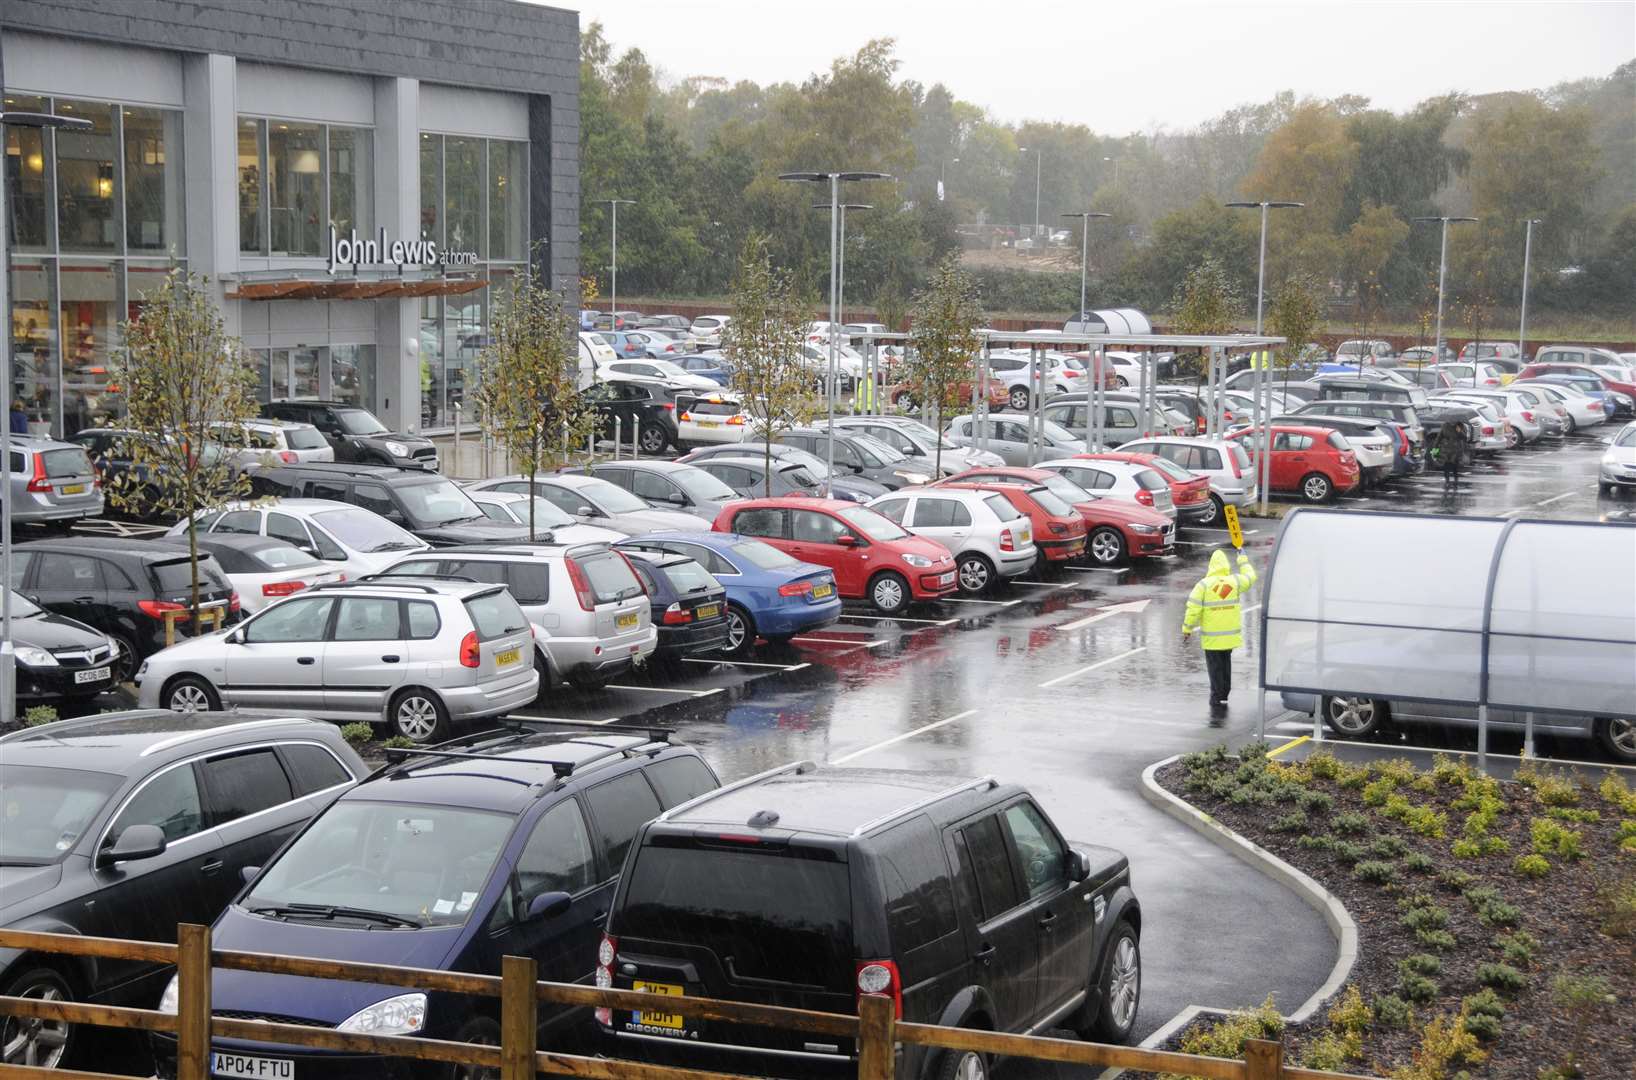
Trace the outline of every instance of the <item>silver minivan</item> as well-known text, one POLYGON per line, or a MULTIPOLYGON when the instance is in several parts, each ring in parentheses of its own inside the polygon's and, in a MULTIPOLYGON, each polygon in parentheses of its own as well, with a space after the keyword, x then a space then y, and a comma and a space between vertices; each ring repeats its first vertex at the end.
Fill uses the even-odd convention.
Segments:
POLYGON ((100 481, 84 447, 44 438, 13 435, 4 501, 14 524, 35 524, 55 526, 66 530, 80 519, 101 515, 105 506, 100 481))

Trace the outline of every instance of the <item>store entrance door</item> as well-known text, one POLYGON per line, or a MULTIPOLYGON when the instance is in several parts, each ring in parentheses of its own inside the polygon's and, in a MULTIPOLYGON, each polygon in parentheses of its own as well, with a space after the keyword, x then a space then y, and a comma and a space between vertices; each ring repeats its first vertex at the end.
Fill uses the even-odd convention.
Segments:
POLYGON ((291 349, 273 349, 268 352, 262 380, 263 400, 294 398, 316 398, 320 396, 320 371, 322 354, 328 351, 322 348, 306 347, 291 349))
POLYGON ((258 399, 263 403, 273 400, 298 398, 334 400, 375 410, 375 347, 371 345, 336 345, 263 350, 255 352, 258 378, 258 399))

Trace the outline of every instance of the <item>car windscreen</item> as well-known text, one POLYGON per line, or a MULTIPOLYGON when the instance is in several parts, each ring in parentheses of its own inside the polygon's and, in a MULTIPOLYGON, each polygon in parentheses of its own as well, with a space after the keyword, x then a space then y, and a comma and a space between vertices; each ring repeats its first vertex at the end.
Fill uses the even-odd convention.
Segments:
POLYGON ((1620 448, 1636 447, 1636 424, 1626 426, 1615 438, 1612 445, 1620 448))
POLYGON ((848 506, 836 511, 839 517, 865 534, 869 539, 877 541, 890 541, 907 538, 910 534, 888 518, 873 510, 859 506, 848 506))
MULTIPOLYGON (((536 529, 556 528, 575 524, 575 520, 558 507, 542 497, 535 496, 531 498, 511 500, 505 505, 509 514, 514 515, 517 522, 525 525, 529 524, 530 503, 533 508, 533 524, 536 529)), ((498 520, 509 520, 507 517, 498 520)))
POLYGON ((992 493, 983 496, 983 501, 1002 523, 1015 520, 1024 516, 1004 496, 992 493))
POLYGON ((684 596, 719 589, 720 585, 712 575, 697 562, 689 559, 666 564, 659 569, 677 593, 684 596))
POLYGON ((644 589, 631 567, 620 554, 607 550, 589 554, 573 556, 569 562, 583 574, 597 604, 624 600, 641 594, 644 589))
POLYGON ((736 498, 736 494, 725 484, 714 476, 702 470, 688 469, 665 474, 694 500, 699 502, 729 500, 736 498))
POLYGON ((409 550, 425 546, 411 534, 373 512, 356 507, 317 512, 312 517, 313 522, 351 550, 372 553, 397 550, 409 550))
POLYGON ((43 451, 40 456, 46 476, 52 479, 91 475, 93 471, 89 458, 85 450, 79 447, 52 449, 43 451))
POLYGON ((1134 479, 1139 487, 1149 491, 1168 490, 1169 485, 1167 479, 1154 469, 1144 468, 1134 473, 1134 479))
POLYGON ((850 436, 868 464, 872 467, 897 464, 907 460, 905 455, 882 441, 861 432, 851 432, 850 436), (869 460, 872 456, 880 460, 869 460))
POLYGON ((266 571, 298 570, 321 565, 319 560, 293 546, 275 546, 248 552, 250 559, 266 571))
MULTIPOLYGON (((1081 486, 1065 476, 1054 471, 1046 470, 1049 474, 1040 483, 1053 495, 1065 504, 1090 501, 1095 498, 1081 486)), ((1069 509, 1062 513, 1072 513, 1069 509)), ((1052 513, 1058 513, 1053 509, 1052 513)))
POLYGON ((122 781, 119 775, 63 768, 0 762, 0 804, 5 810, 4 826, 0 828, 0 867, 42 865, 58 861, 68 853, 122 781))
POLYGON ((289 447, 294 450, 321 449, 328 445, 323 436, 316 428, 309 426, 285 428, 285 437, 289 447))
POLYGON ((510 815, 439 805, 369 802, 360 800, 336 802, 277 858, 238 905, 249 912, 292 921, 403 928, 461 925, 467 920, 483 890, 514 821, 510 815))
POLYGON ((482 511, 460 487, 448 479, 439 478, 428 482, 400 485, 396 491, 405 511, 414 522, 424 525, 435 526, 482 517, 482 511))
MULTIPOLYGON (((150 564, 155 578, 158 591, 165 593, 191 590, 193 580, 192 563, 186 558, 150 564)), ((212 556, 201 553, 198 564, 200 584, 202 588, 225 588, 226 584, 217 563, 212 556)))
MULTIPOLYGON (((1071 505, 1060 498, 1047 487, 1030 488, 1028 493, 1041 508, 1047 513, 1054 516, 1072 517, 1076 514, 1071 505)), ((1085 501, 1090 501, 1088 494, 1085 501)))
POLYGON ((1078 437, 1060 425, 1051 420, 1042 420, 1044 435, 1054 443, 1065 443, 1077 441, 1078 437))
POLYGON ((374 415, 363 409, 337 409, 334 414, 338 424, 345 433, 360 436, 383 434, 390 432, 374 415))
POLYGON ((804 490, 817 490, 821 485, 818 479, 813 476, 805 466, 795 463, 780 465, 777 470, 779 476, 792 486, 804 490))
POLYGON ((730 962, 734 976, 837 988, 847 986, 853 977, 853 925, 848 865, 825 857, 828 853, 795 846, 754 845, 710 846, 708 841, 695 847, 645 846, 637 853, 614 928, 621 937, 698 946, 712 951, 724 966, 730 962))
POLYGON ((797 565, 800 561, 780 550, 760 541, 746 540, 732 545, 730 550, 735 559, 741 559, 760 569, 780 569, 797 565))
POLYGON ((1185 481, 1193 478, 1194 474, 1166 458, 1155 454, 1151 462, 1146 463, 1150 468, 1162 472, 1165 476, 1178 481, 1185 481))
POLYGON ((529 629, 528 620, 510 593, 502 590, 483 594, 466 599, 463 604, 471 619, 480 640, 487 641, 529 629))
POLYGON ((576 484, 573 491, 598 505, 604 512, 612 514, 640 512, 649 509, 648 505, 641 499, 607 481, 597 479, 593 479, 581 484, 576 484))

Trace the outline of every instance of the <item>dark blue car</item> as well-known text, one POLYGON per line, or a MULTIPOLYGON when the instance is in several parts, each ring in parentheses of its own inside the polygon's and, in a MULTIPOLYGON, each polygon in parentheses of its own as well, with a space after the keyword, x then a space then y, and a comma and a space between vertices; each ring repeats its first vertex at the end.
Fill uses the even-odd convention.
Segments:
POLYGON ((631 565, 642 580, 650 601, 652 621, 657 631, 657 646, 649 658, 649 664, 676 665, 680 660, 720 653, 729 643, 726 595, 723 587, 699 562, 686 555, 660 550, 633 548, 627 551, 631 565))
POLYGON ((759 636, 777 644, 835 622, 841 614, 842 605, 830 569, 800 561, 761 541, 731 533, 705 532, 652 532, 615 544, 618 548, 666 551, 687 556, 705 567, 727 590, 727 642, 722 651, 727 656, 741 656, 749 652, 759 636))
POLYGON ((674 358, 673 362, 691 374, 700 375, 710 379, 724 387, 729 385, 732 373, 724 358, 718 352, 717 353, 693 354, 674 358))
MULTIPOLYGON (((214 924, 214 947, 498 976, 503 955, 533 956, 541 980, 591 984, 602 925, 627 848, 641 823, 716 786, 718 778, 694 749, 669 743, 661 731, 637 736, 607 727, 590 734, 531 730, 522 727, 484 732, 423 750, 392 753, 391 763, 332 803, 274 858, 214 924)), ((216 1014, 369 1033, 497 1044, 499 1032, 492 999, 387 986, 217 969, 211 1005, 216 1014)), ((395 1080, 446 1075, 404 1060, 216 1038, 213 1042, 213 1075, 290 1077, 300 1080, 395 1080)), ((583 1010, 542 1010, 542 1026, 550 1038, 590 1018, 583 1010)), ((175 1039, 154 1036, 160 1076, 175 1076, 175 1039)), ((159 1007, 175 1010, 174 979, 159 1007)))

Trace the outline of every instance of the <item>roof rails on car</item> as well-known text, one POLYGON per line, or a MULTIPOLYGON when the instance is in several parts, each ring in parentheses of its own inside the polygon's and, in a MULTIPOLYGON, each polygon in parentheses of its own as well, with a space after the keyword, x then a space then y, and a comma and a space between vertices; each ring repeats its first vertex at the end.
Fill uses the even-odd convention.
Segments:
POLYGON ((870 833, 951 796, 968 791, 982 791, 991 790, 998 785, 998 779, 989 774, 975 781, 966 781, 922 798, 858 826, 850 834, 855 838, 870 833))
POLYGON ((509 729, 515 731, 575 731, 585 735, 594 735, 606 732, 646 735, 652 742, 668 744, 677 728, 654 725, 613 724, 582 725, 564 721, 545 720, 524 717, 506 716, 498 720, 501 729, 509 729))
POLYGON ((399 588, 415 590, 426 594, 437 595, 439 590, 427 585, 421 585, 406 581, 398 582, 375 581, 360 578, 352 580, 312 584, 305 591, 326 591, 358 587, 391 588, 399 588))
MULTIPOLYGON (((402 748, 386 748, 385 753, 389 763, 416 758, 434 759, 424 763, 432 764, 439 760, 456 760, 492 763, 529 764, 550 766, 556 779, 564 779, 594 763, 614 757, 624 757, 630 748, 620 747, 609 747, 580 761, 568 761, 527 757, 500 757, 495 755, 446 750, 402 748)), ((401 776, 406 774, 401 770, 392 775, 401 776)), ((516 778, 500 777, 514 782, 516 778)))
POLYGON ((477 579, 460 575, 424 573, 407 573, 395 574, 387 572, 379 572, 360 576, 351 581, 358 583, 383 584, 387 585, 402 584, 405 578, 421 578, 438 581, 448 581, 461 583, 478 584, 477 579))
POLYGON ((741 779, 695 797, 665 811, 658 816, 657 821, 668 821, 673 815, 690 810, 721 796, 783 774, 803 775, 817 769, 817 764, 809 759, 785 764, 741 779))

